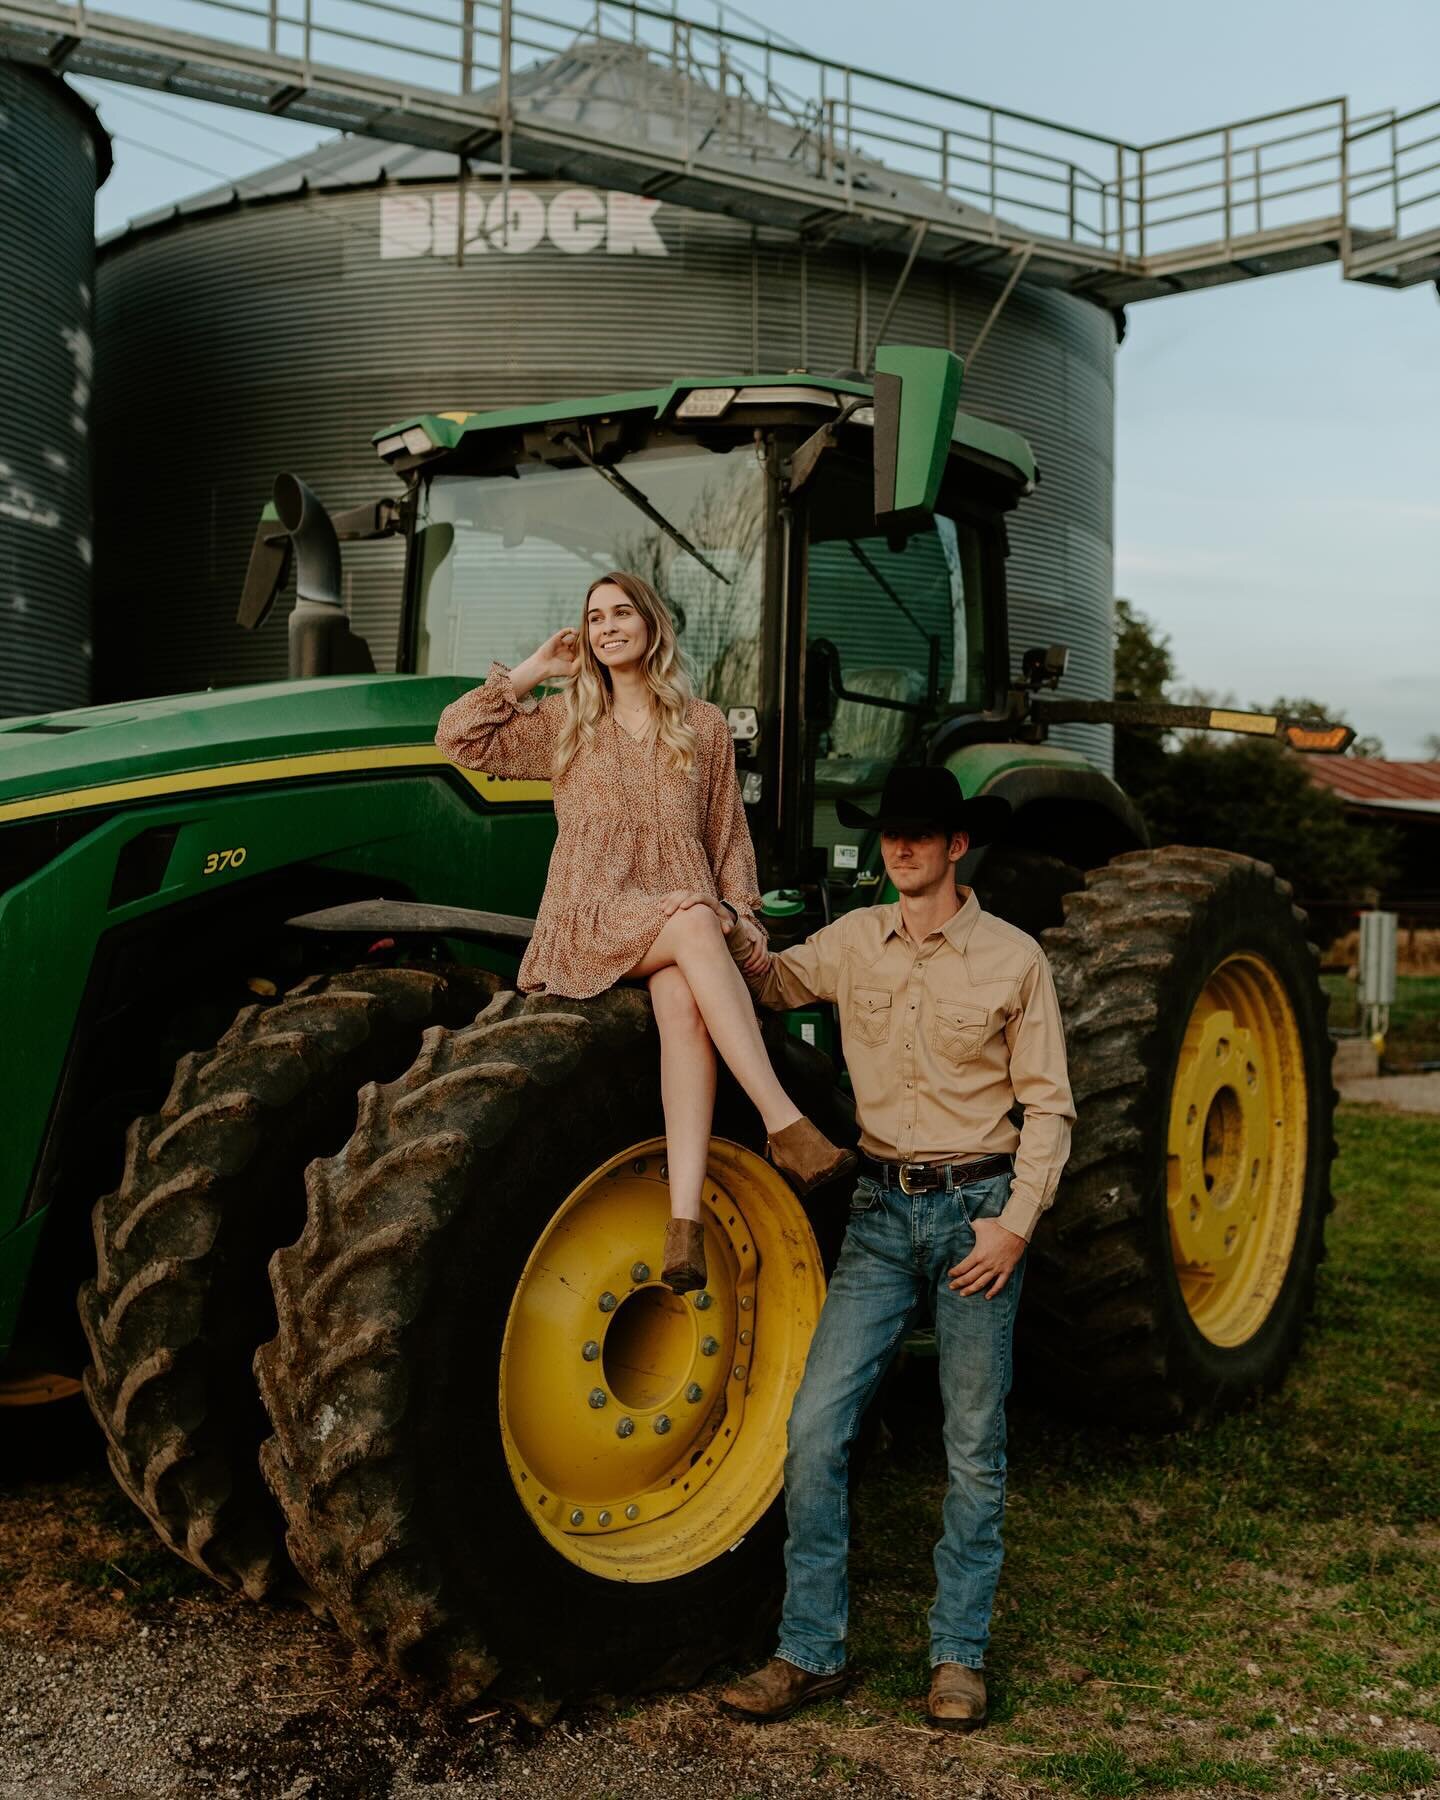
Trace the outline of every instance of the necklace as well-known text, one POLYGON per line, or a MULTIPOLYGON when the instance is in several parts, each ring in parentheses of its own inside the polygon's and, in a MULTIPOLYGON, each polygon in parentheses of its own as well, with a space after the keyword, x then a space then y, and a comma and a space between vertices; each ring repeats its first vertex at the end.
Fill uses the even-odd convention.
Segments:
POLYGON ((649 734, 654 722, 652 709, 646 705, 642 714, 638 713, 630 713, 629 718, 644 717, 644 727, 637 732, 626 721, 626 715, 622 714, 618 708, 612 705, 611 712, 616 723, 633 742, 642 743, 649 734))

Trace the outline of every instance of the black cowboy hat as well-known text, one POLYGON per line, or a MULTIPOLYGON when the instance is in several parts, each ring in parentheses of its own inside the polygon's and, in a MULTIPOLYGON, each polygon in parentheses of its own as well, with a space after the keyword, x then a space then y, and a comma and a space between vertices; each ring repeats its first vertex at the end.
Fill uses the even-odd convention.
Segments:
POLYGON ((942 830, 947 833, 966 832, 973 846, 988 844, 1002 831, 1011 813, 1010 802, 995 795, 966 799, 954 774, 948 768, 931 766, 893 767, 885 782, 877 814, 870 815, 853 802, 842 799, 837 804, 837 817, 846 828, 894 832, 942 830))

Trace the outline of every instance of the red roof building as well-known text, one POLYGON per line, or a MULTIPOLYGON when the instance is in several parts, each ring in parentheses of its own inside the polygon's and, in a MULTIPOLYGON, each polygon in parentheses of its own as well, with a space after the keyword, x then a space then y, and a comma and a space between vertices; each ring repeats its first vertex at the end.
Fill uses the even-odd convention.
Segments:
POLYGON ((1440 818, 1440 762, 1401 762, 1343 756, 1311 756, 1306 759, 1307 770, 1315 781, 1336 791, 1347 807, 1393 818, 1396 823, 1408 816, 1432 814, 1440 818))

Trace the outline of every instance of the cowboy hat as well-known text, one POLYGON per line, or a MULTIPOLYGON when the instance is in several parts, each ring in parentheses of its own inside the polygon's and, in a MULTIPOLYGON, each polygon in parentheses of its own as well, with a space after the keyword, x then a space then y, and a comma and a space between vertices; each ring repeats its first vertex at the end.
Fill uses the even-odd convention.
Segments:
POLYGON ((954 774, 948 768, 927 766, 893 767, 885 781, 878 810, 873 816, 851 801, 841 799, 837 804, 837 817, 847 828, 895 833, 940 830, 948 833, 965 832, 974 846, 990 843, 1003 829, 1011 813, 1010 802, 997 796, 983 796, 966 800, 954 774))

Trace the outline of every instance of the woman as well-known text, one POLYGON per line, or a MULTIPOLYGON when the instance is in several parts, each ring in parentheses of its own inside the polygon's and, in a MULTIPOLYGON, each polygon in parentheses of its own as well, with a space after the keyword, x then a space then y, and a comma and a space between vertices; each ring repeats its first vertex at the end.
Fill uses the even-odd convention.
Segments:
POLYGON ((770 1066, 747 988, 724 943, 727 934, 758 902, 756 870, 726 720, 716 707, 693 696, 681 663, 674 626, 658 593, 633 573, 615 572, 596 580, 587 592, 581 631, 558 630, 513 671, 495 663, 485 683, 445 709, 435 742, 450 760, 505 778, 551 778, 558 832, 535 930, 517 977, 520 990, 587 999, 625 978, 647 981, 661 1040, 661 1091, 666 1125, 671 1217, 666 1233, 662 1279, 677 1294, 704 1286, 706 1274, 701 1204, 716 1087, 716 1050, 763 1117, 771 1161, 803 1192, 854 1167, 854 1156, 830 1143, 788 1098, 770 1066), (565 692, 536 701, 531 690, 553 680, 566 683, 565 692))

